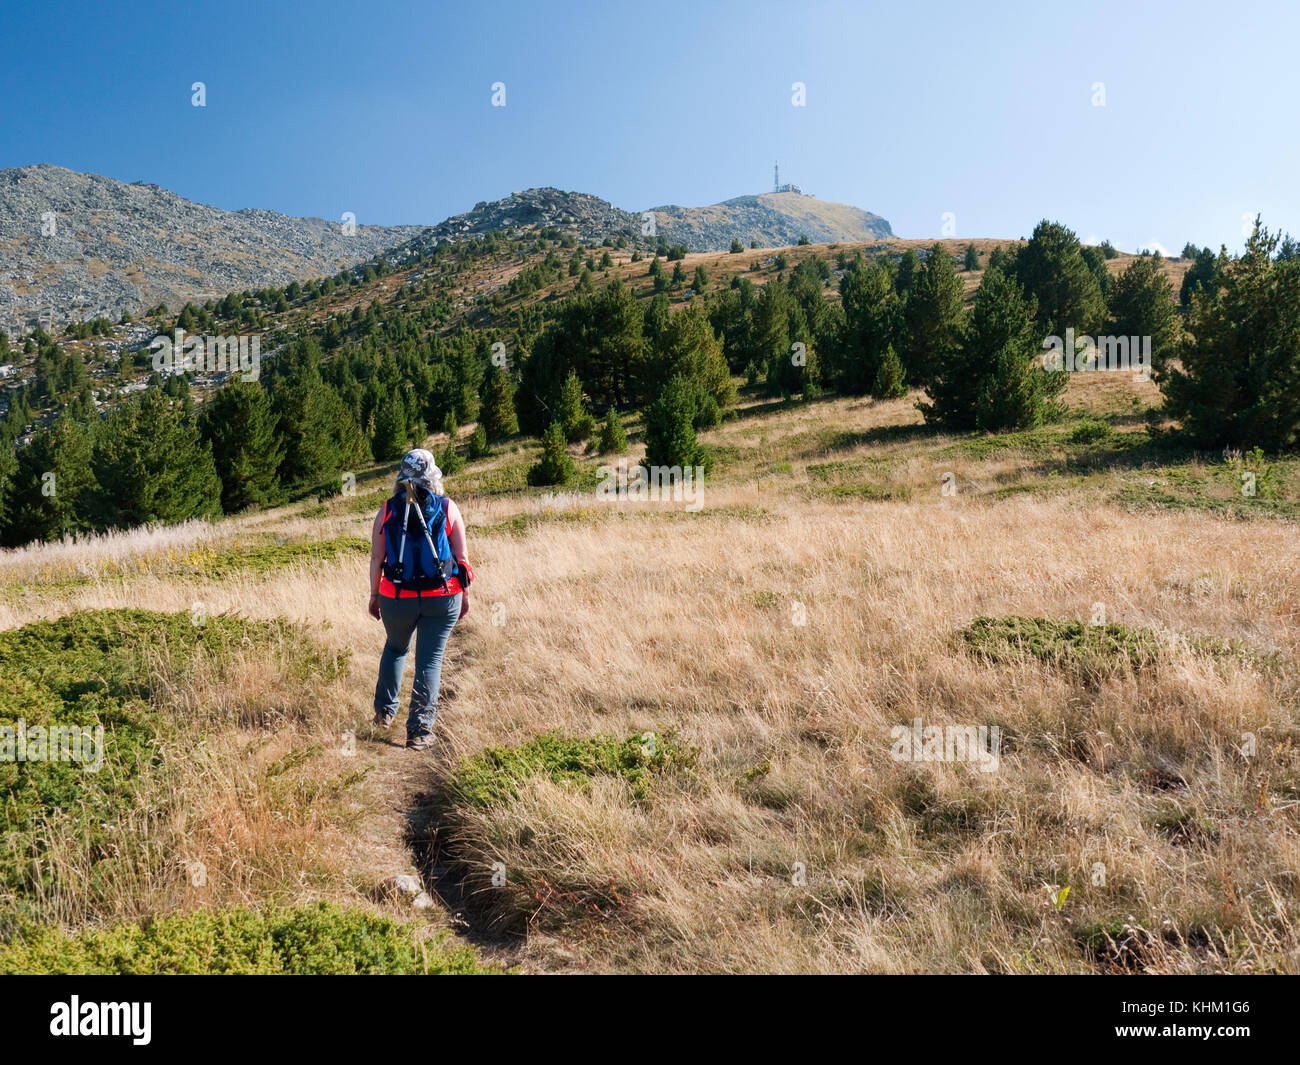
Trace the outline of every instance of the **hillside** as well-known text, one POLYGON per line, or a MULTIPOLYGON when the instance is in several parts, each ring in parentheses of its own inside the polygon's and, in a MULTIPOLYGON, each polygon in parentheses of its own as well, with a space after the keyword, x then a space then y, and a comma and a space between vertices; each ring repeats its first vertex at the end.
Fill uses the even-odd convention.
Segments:
POLYGON ((793 245, 800 241, 873 241, 893 235, 886 220, 857 208, 791 192, 743 196, 710 207, 655 207, 655 231, 647 235, 645 213, 623 210, 596 196, 546 187, 515 192, 432 226, 357 226, 349 236, 339 222, 313 218, 295 218, 264 210, 227 211, 191 202, 157 185, 131 184, 46 164, 0 171, 0 329, 17 336, 33 328, 141 312, 157 304, 201 303, 243 289, 274 287, 325 276, 381 256, 398 265, 417 261, 440 246, 498 233, 562 235, 586 247, 606 243, 646 249, 681 243, 693 251, 726 250, 734 240, 765 249, 793 245), (52 216, 54 233, 43 234, 52 216))
MULTIPOLYGON (((83 422, 141 392, 122 412, 222 413, 218 372, 156 378, 144 347, 155 332, 259 333, 266 343, 259 391, 291 420, 268 448, 213 418, 213 459, 265 457, 284 445, 300 463, 266 499, 127 524, 77 540, 25 533, 0 558, 0 716, 113 714, 102 775, 0 764, 10 859, 0 865, 0 971, 469 971, 515 966, 527 972, 1252 972, 1296 969, 1296 555, 1300 459, 1190 450, 1170 436, 1158 386, 1123 372, 1071 374, 1059 418, 997 435, 925 424, 915 388, 893 396, 780 394, 751 373, 735 312, 797 294, 825 324, 845 309, 837 285, 869 259, 936 255, 931 243, 893 239, 649 256, 636 246, 585 246, 537 217, 282 290, 258 290, 117 326, 30 338, 12 349, 19 531, 76 506, 77 441, 83 422), (711 463, 692 500, 615 498, 597 491, 613 464, 646 461, 652 405, 621 406, 627 448, 559 440, 573 476, 546 487, 530 482, 543 447, 531 426, 476 444, 488 393, 476 374, 497 350, 522 362, 516 401, 562 338, 608 339, 606 306, 657 356, 714 301, 735 407, 698 431, 711 463), (368 529, 409 443, 435 451, 467 524, 474 604, 450 641, 432 752, 413 752, 370 719, 382 630, 364 609, 368 529), (980 759, 898 753, 896 738, 923 728, 998 736, 980 759), (37 486, 46 468, 59 475, 52 504, 37 486), (74 416, 35 431, 60 405, 74 416)), ((120 431, 155 467, 175 452, 126 418, 107 418, 100 440, 120 431)), ((115 492, 133 488, 91 441, 115 492)), ((989 271, 958 270, 967 301, 989 271)), ((1104 263, 1112 275, 1140 261, 1122 254, 1104 263)), ((1188 262, 1161 263, 1175 287, 1188 262)), ((607 388, 596 365, 582 389, 607 388)), ((985 265, 998 241, 974 241, 985 265)), ((938 251, 961 264, 964 241, 938 251)))
POLYGON ((568 235, 583 244, 598 244, 608 238, 622 237, 625 243, 641 243, 641 216, 619 209, 597 196, 545 187, 516 192, 498 201, 477 203, 473 210, 450 218, 423 231, 406 243, 392 250, 388 256, 391 261, 402 262, 419 252, 430 253, 441 243, 468 239, 494 232, 510 230, 554 230, 568 235))
MULTIPOLYGON (((596 248, 579 244, 575 228, 602 218, 600 211, 547 211, 526 230, 507 237, 498 230, 464 234, 435 254, 442 240, 425 236, 443 229, 434 227, 386 254, 378 276, 368 276, 360 267, 343 273, 348 282, 314 295, 312 285, 280 310, 253 293, 243 301, 240 330, 263 334, 262 353, 271 356, 284 341, 303 335, 321 335, 331 320, 344 322, 360 308, 427 308, 426 336, 448 337, 466 329, 506 334, 539 315, 545 317, 558 302, 578 291, 582 279, 566 269, 546 269, 545 263, 559 252, 572 263, 591 264, 595 286, 618 280, 644 305, 657 294, 646 253, 633 248, 596 248), (548 240, 537 227, 540 221, 563 232, 561 240, 548 240), (607 251, 611 265, 600 269, 597 259, 607 251)), ((57 346, 83 364, 96 389, 96 406, 110 406, 143 388, 151 372, 147 347, 154 335, 171 334, 177 324, 177 305, 164 315, 137 315, 134 324, 107 326, 102 336, 79 337, 55 329, 57 346)), ((898 257, 910 249, 924 258, 935 241, 893 239, 724 251, 689 252, 681 262, 688 276, 703 266, 715 291, 727 287, 734 278, 742 278, 760 287, 812 257, 833 263, 857 255, 898 257)), ((0 371, 0 414, 19 387, 35 384, 42 395, 37 356, 14 348, 0 371)), ((1015 248, 1020 242, 981 238, 971 241, 951 239, 938 242, 958 261, 968 243, 974 243, 984 262, 995 247, 1015 248)), ((199 403, 226 379, 226 374, 196 374, 192 382, 199 403)), ((1161 266, 1176 292, 1190 263, 1166 259, 1161 266)), ((689 287, 679 286, 666 292, 673 313, 689 305, 695 297, 689 287)), ((825 289, 826 300, 838 303, 842 268, 832 265, 825 289)), ((984 270, 960 272, 967 302, 972 300, 984 270)), ((1106 263, 1109 271, 1117 276, 1139 257, 1122 253, 1106 263)), ((236 331, 231 323, 223 321, 208 332, 236 331)), ((582 200, 569 200, 570 207, 581 207, 582 200)))
MULTIPOLYGON (((117 769, 157 735, 165 756, 113 792, 93 778, 57 825, 21 790, 9 805, 11 853, 0 914, 73 929, 73 940, 0 947, 0 971, 80 965, 106 951, 122 971, 154 970, 191 941, 203 952, 242 950, 246 933, 206 929, 205 914, 324 900, 363 916, 370 936, 404 942, 384 921, 428 944, 426 968, 462 971, 472 964, 440 941, 528 972, 1279 972, 1296 970, 1296 553, 1297 463, 1286 464, 1284 498, 1242 500, 1233 466, 1160 450, 1139 415, 1159 394, 1122 373, 1072 381, 1065 423, 1006 436, 937 433, 919 424, 913 400, 743 401, 739 416, 705 435, 719 458, 698 514, 671 503, 602 502, 587 489, 558 493, 523 485, 537 442, 519 438, 447 480, 467 519, 477 575, 472 611, 451 636, 434 752, 414 753, 368 722, 382 629, 364 613, 365 535, 392 478, 391 463, 358 469, 357 493, 227 519, 0 553, 0 660, 28 702, 100 698, 79 683, 89 674, 138 694, 108 760, 117 769), (998 725, 1004 738, 997 772, 945 761, 899 761, 890 731, 919 717, 928 725, 998 725), (168 914, 170 951, 125 953, 94 931, 168 914), (186 658, 195 602, 207 612, 202 661, 186 658), (28 853, 63 871, 59 893, 43 892, 28 853), (418 904, 386 887, 403 874, 428 894, 418 904), (1101 601, 1111 625, 1089 646, 1086 623, 1101 601), (1243 732, 1260 738, 1255 758, 1240 754, 1243 732), (1084 550, 1081 546, 1140 543, 1140 551, 1084 550)), ((344 972, 358 941, 300 910, 282 919, 314 948, 295 964, 344 972)), ((572 448, 587 481, 600 460, 572 448)), ((629 420, 634 462, 643 448, 640 423, 629 420)))
POLYGON ((841 241, 869 241, 893 237, 889 223, 879 216, 853 206, 825 201, 793 190, 737 197, 712 206, 688 208, 672 205, 653 208, 659 233, 671 244, 684 244, 693 251, 726 250, 734 238, 747 248, 752 244, 765 248, 794 245, 803 237, 815 243, 841 241))
POLYGON ((338 221, 291 217, 265 210, 228 211, 192 202, 154 184, 128 183, 45 164, 0 171, 0 328, 15 336, 53 315, 60 323, 103 316, 114 319, 160 302, 172 305, 221 297, 230 291, 319 277, 371 258, 377 252, 408 239, 423 227, 359 225, 347 236, 338 221), (42 226, 53 212, 54 232, 45 236, 42 226))

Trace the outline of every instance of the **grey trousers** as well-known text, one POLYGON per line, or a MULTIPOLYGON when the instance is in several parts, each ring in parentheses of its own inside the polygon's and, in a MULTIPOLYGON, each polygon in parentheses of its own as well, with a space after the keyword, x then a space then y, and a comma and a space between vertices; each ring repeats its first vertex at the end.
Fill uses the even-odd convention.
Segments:
POLYGON ((435 721, 443 658, 447 641, 461 611, 462 594, 447 596, 428 595, 417 598, 380 598, 380 610, 387 637, 381 658, 374 702, 375 710, 392 719, 399 709, 400 688, 412 637, 416 640, 415 670, 407 726, 408 737, 422 736, 431 732, 435 721))

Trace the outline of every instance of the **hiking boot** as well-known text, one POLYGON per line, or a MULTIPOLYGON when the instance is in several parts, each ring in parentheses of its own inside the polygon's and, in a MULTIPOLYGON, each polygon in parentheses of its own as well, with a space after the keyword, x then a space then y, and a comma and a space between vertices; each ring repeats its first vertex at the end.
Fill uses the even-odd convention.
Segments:
POLYGON ((376 710, 373 719, 373 724, 382 728, 386 728, 390 727, 396 715, 394 714, 386 715, 381 711, 376 710))
POLYGON ((405 746, 409 749, 420 751, 430 749, 434 744, 434 736, 430 733, 408 736, 405 746))

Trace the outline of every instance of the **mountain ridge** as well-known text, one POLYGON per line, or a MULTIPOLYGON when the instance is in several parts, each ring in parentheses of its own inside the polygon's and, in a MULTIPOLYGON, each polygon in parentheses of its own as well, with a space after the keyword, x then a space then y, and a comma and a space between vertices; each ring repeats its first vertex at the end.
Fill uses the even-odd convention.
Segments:
POLYGON ((358 225, 348 234, 340 223, 316 218, 297 218, 257 207, 232 211, 194 202, 153 183, 121 181, 48 163, 0 170, 0 327, 14 333, 43 321, 137 313, 147 305, 219 298, 229 292, 322 276, 365 261, 423 228, 358 225))
POLYGON ((702 208, 666 205, 639 212, 624 210, 595 195, 545 186, 514 192, 432 225, 355 226, 250 207, 231 211, 191 201, 155 183, 122 181, 46 163, 0 170, 0 328, 17 335, 38 325, 139 313, 147 307, 219 299, 228 293, 326 277, 383 257, 399 265, 431 253, 439 245, 512 229, 555 230, 585 245, 612 242, 648 249, 684 244, 692 251, 724 251, 736 240, 746 247, 785 247, 804 239, 816 242, 872 240, 893 237, 888 221, 870 212, 791 191, 748 194, 702 208))

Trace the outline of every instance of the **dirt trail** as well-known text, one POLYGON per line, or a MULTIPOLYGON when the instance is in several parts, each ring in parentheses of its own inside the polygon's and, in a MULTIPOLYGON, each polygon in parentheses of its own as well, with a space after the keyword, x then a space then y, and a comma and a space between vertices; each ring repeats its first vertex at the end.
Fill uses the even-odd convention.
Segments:
MULTIPOLYGON (((484 962, 507 967, 521 966, 522 939, 494 932, 478 917, 472 899, 466 897, 460 878, 440 862, 439 810, 441 801, 438 785, 450 769, 445 744, 439 743, 430 751, 412 751, 405 748, 405 722, 410 676, 405 678, 402 708, 388 731, 368 723, 357 729, 356 752, 371 768, 357 795, 368 812, 355 825, 359 844, 376 883, 390 875, 417 874, 437 907, 425 912, 435 924, 447 927, 461 940, 474 947, 484 962)), ((457 679, 472 657, 471 649, 454 634, 447 648, 435 735, 455 728, 457 704, 457 679)), ((415 913, 406 903, 392 903, 392 907, 415 913)))

